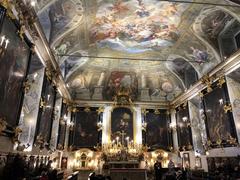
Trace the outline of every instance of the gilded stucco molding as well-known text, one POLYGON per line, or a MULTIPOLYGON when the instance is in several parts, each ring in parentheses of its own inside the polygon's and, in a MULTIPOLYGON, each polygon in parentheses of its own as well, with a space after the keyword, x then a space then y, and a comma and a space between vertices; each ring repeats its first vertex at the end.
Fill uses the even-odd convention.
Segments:
POLYGON ((24 4, 24 2, 22 1, 13 1, 11 5, 12 5, 12 10, 16 11, 21 25, 23 28, 25 34, 29 35, 28 37, 35 45, 35 50, 40 57, 39 57, 45 64, 48 70, 48 77, 51 77, 53 84, 55 84, 63 97, 66 99, 71 100, 71 97, 63 78, 60 72, 60 68, 50 48, 41 26, 36 14, 33 8, 28 4, 24 4))
POLYGON ((197 82, 190 88, 188 90, 173 101, 170 103, 172 106, 176 106, 188 100, 189 100, 200 93, 201 93, 202 90, 208 87, 210 87, 211 83, 214 82, 219 79, 219 82, 217 83, 222 83, 222 77, 230 73, 240 67, 240 51, 238 51, 230 57, 224 61, 223 61, 208 73, 208 75, 201 79, 197 82))

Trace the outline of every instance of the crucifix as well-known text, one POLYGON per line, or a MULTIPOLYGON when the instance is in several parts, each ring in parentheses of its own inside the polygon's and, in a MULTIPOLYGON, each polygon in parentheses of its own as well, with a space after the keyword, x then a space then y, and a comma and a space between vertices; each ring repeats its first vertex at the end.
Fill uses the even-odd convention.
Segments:
POLYGON ((119 134, 120 134, 121 138, 121 144, 124 145, 124 138, 126 134, 123 129, 119 134))

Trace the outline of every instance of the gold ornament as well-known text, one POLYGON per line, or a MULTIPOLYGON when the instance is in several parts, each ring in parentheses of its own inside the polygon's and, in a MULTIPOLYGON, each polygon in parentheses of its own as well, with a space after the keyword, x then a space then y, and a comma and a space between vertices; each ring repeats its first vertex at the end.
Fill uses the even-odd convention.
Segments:
POLYGON ((231 104, 227 105, 228 104, 224 105, 224 111, 225 113, 230 112, 232 112, 232 108, 231 104))

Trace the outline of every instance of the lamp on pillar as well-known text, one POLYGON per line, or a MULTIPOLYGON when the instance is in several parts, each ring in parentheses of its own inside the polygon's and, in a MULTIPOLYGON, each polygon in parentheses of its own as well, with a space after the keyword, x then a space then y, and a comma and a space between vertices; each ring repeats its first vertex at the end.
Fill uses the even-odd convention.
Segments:
POLYGON ((2 37, 1 35, 0 42, 1 40, 0 45, 0 57, 3 57, 4 56, 7 49, 9 43, 10 43, 9 39, 8 39, 3 35, 2 37))

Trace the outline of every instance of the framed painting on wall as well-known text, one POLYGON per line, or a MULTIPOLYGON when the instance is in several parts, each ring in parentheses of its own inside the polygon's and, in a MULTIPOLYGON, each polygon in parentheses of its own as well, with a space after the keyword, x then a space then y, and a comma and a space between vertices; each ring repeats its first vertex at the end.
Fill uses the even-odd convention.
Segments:
POLYGON ((8 127, 14 127, 18 124, 18 120, 20 116, 21 107, 23 99, 24 91, 23 84, 26 79, 26 75, 28 70, 30 57, 30 49, 29 45, 23 40, 19 37, 17 33, 18 29, 17 25, 10 19, 5 16, 0 36, 10 41, 8 42, 4 42, 6 49, 0 53, 0 118, 7 122, 8 127))

